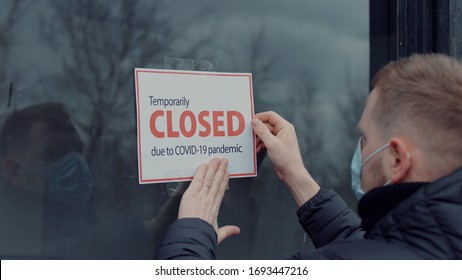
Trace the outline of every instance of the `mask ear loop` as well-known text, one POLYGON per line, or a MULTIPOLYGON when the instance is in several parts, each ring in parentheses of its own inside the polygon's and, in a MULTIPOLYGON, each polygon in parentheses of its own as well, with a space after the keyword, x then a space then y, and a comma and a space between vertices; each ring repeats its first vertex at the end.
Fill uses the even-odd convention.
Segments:
MULTIPOLYGON (((39 171, 31 167, 30 167, 18 160, 15 160, 16 163, 25 168, 41 176, 43 180, 47 183, 47 187, 48 186, 48 182, 43 174, 39 171)), ((32 189, 27 182, 25 182, 24 187, 29 191, 41 197, 46 197, 46 195, 37 191, 32 189)))
MULTIPOLYGON (((373 157, 391 145, 388 143, 386 144, 385 144, 376 150, 371 154, 362 162, 361 167, 362 167, 373 157)), ((387 186, 391 184, 392 182, 392 180, 388 180, 383 186, 387 186)), ((362 171, 362 168, 361 169, 362 171)))
MULTIPOLYGON (((383 186, 388 186, 393 184, 391 179, 387 181, 383 186)), ((406 155, 408 159, 409 162, 411 158, 411 155, 409 151, 408 152, 407 150, 406 155)))
POLYGON ((388 143, 379 148, 367 157, 362 163, 363 166, 367 161, 368 161, 374 156, 379 153, 391 145, 388 143))

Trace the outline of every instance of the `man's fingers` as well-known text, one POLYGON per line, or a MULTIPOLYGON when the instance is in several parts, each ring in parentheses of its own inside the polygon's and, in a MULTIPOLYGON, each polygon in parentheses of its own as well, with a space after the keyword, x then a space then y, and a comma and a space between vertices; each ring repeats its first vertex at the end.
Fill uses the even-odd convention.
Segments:
POLYGON ((218 213, 223 198, 226 190, 226 186, 228 185, 229 179, 229 173, 225 168, 224 173, 224 174, 221 180, 221 182, 218 182, 219 186, 218 184, 219 187, 217 188, 218 192, 214 198, 213 211, 217 211, 215 212, 218 213))
POLYGON ((264 144, 267 148, 269 146, 272 141, 274 141, 274 137, 275 137, 269 129, 260 119, 256 118, 254 118, 251 123, 252 123, 252 127, 255 133, 260 139, 264 144))
POLYGON ((234 235, 236 235, 240 234, 240 228, 236 226, 226 226, 219 228, 217 233, 218 239, 217 243, 219 244, 226 239, 234 235))
POLYGON ((195 191, 198 192, 201 190, 202 186, 204 183, 204 178, 207 171, 207 166, 206 164, 202 164, 198 169, 195 174, 193 179, 190 185, 189 189, 191 189, 191 191, 195 191))
POLYGON ((256 152, 259 153, 265 149, 265 146, 263 142, 260 142, 256 144, 256 152))
POLYGON ((219 165, 214 177, 211 189, 211 194, 214 194, 219 193, 222 188, 223 181, 225 178, 226 173, 227 175, 228 160, 224 158, 219 160, 219 165))
POLYGON ((276 113, 271 111, 267 111, 269 112, 264 112, 255 114, 255 118, 259 119, 264 123, 266 124, 267 123, 273 127, 277 128, 279 126, 284 125, 288 123, 285 119, 276 113))
POLYGON ((204 179, 202 185, 202 190, 205 190, 210 191, 213 186, 214 178, 220 163, 220 160, 217 158, 215 158, 211 160, 207 167, 207 171, 206 171, 204 179))

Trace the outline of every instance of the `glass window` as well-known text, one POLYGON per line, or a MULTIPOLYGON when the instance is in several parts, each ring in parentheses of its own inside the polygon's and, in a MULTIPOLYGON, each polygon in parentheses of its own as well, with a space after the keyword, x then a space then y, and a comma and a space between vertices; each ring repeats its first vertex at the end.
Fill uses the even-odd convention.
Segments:
MULTIPOLYGON (((335 190, 354 208, 356 202, 350 191, 350 160, 358 138, 355 128, 368 92, 369 58, 369 1, 233 0, 222 1, 202 0, 143 1, 119 0, 38 1, 0 0, 0 116, 1 134, 0 257, 5 258, 85 259, 152 259, 165 229, 175 219, 182 191, 188 186, 188 182, 138 185, 134 75, 134 67, 189 69, 229 72, 251 72, 253 76, 255 111, 270 110, 276 111, 295 125, 306 166, 321 186, 335 190)), ((264 153, 258 155, 258 178, 231 179, 219 217, 219 224, 235 224, 241 228, 241 235, 226 240, 218 249, 218 259, 275 259, 288 257, 299 250, 309 250, 314 247, 298 223, 295 204, 285 186, 275 176, 270 162, 264 153)))

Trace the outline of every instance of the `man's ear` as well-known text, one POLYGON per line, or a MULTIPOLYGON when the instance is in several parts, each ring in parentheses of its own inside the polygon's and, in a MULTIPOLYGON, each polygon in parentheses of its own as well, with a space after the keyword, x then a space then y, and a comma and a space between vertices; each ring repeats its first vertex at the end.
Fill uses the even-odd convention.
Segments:
POLYGON ((21 172, 21 166, 14 160, 9 158, 4 161, 4 165, 6 173, 7 176, 10 182, 14 185, 19 186, 24 184, 24 180, 22 175, 21 172))
POLYGON ((392 155, 391 169, 392 173, 391 182, 394 184, 401 182, 407 177, 410 171, 411 167, 411 159, 408 145, 401 139, 396 137, 390 138, 390 148, 392 155))

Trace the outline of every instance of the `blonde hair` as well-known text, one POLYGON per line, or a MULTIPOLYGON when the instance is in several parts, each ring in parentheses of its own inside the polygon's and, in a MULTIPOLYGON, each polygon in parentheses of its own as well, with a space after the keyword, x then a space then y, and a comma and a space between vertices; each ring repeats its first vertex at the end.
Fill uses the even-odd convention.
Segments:
POLYGON ((456 167, 462 166, 462 61, 440 54, 429 54, 427 55, 415 55, 390 63, 380 70, 371 81, 378 94, 372 116, 373 120, 385 138, 397 133, 405 134, 413 140, 431 157, 437 156, 447 164, 456 167))

